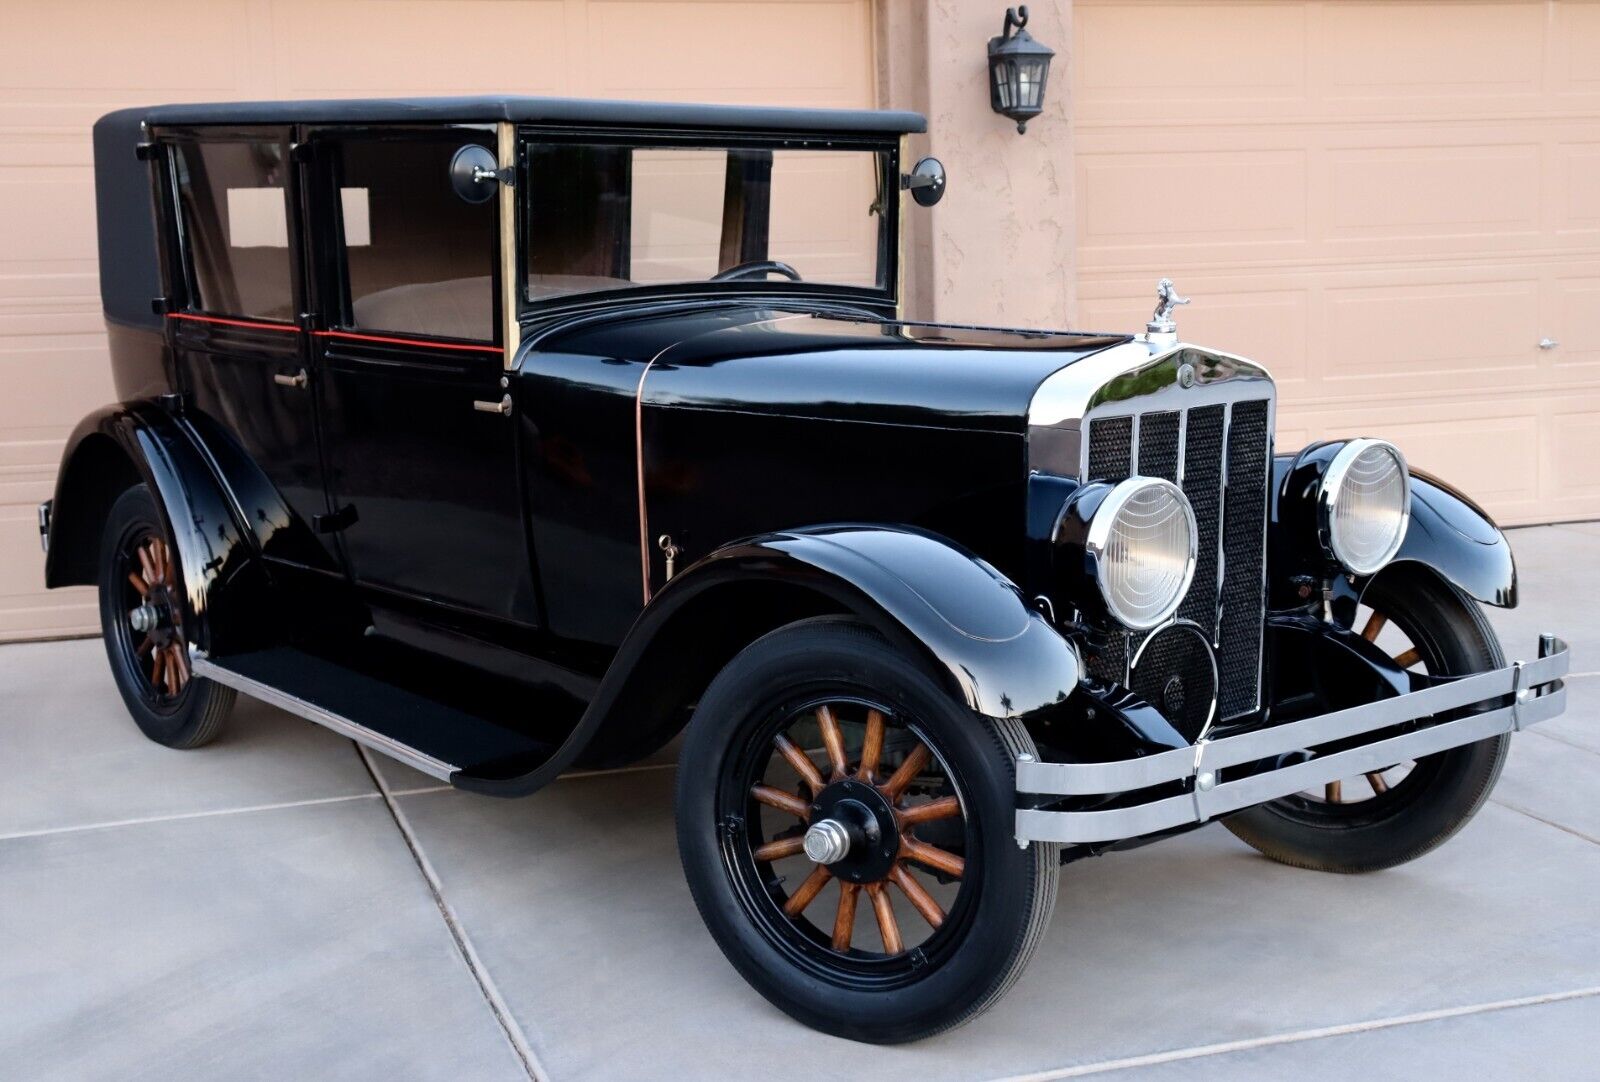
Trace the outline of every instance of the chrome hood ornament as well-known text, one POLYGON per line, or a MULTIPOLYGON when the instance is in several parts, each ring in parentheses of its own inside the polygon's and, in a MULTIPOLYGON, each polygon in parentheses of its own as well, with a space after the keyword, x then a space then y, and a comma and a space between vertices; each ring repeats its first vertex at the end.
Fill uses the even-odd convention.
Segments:
POLYGON ((1162 278, 1157 285, 1158 302, 1151 319, 1147 324, 1146 331, 1151 341, 1176 341, 1176 324, 1173 318, 1173 312, 1176 307, 1189 304, 1191 299, 1177 295, 1173 281, 1169 278, 1162 278))

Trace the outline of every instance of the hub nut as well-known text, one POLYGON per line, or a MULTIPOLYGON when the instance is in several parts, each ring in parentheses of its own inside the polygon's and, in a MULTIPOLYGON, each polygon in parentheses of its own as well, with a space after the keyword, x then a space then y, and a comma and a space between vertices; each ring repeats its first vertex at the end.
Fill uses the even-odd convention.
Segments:
POLYGON ((825 819, 811 825, 804 837, 804 850, 808 858, 819 864, 832 864, 842 859, 849 853, 851 841, 849 832, 844 824, 834 819, 825 819))
POLYGON ((159 612, 154 606, 148 603, 144 603, 131 611, 129 615, 129 622, 132 629, 140 633, 147 633, 156 629, 159 624, 159 612))

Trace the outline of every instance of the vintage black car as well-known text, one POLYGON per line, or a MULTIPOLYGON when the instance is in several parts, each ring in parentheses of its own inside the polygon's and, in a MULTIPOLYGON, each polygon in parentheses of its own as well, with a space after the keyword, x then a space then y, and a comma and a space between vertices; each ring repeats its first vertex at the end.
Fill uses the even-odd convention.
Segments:
POLYGON ((915 114, 500 98, 161 106, 110 113, 94 129, 102 288, 119 401, 84 419, 68 442, 54 499, 40 508, 49 585, 98 584, 109 663, 133 719, 154 741, 186 749, 214 738, 241 690, 477 794, 524 797, 571 768, 625 765, 682 736, 676 823, 688 888, 732 964, 770 1001, 811 1026, 863 1041, 908 1041, 964 1022, 1012 984, 1047 926, 1061 863, 1219 821, 1269 858, 1333 872, 1380 870, 1428 852, 1475 814, 1501 771, 1511 732, 1562 711, 1567 648, 1546 635, 1534 660, 1508 665, 1479 605, 1516 604, 1515 566, 1503 534, 1470 500, 1373 438, 1274 450, 1275 384, 1257 363, 1178 339, 1170 282, 1142 335, 1015 330, 909 322, 901 314, 901 213, 931 213, 947 182, 937 161, 904 162, 903 137, 925 126, 915 114))

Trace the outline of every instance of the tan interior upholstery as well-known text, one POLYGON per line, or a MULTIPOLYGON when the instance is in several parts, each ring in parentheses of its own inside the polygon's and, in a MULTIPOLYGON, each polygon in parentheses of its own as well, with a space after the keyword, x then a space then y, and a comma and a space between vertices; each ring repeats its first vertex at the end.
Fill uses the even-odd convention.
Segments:
MULTIPOLYGON (((365 331, 402 331, 406 328, 429 327, 434 335, 484 340, 483 328, 492 326, 493 284, 489 275, 396 286, 356 299, 353 304, 354 325, 365 331)), ((529 288, 532 299, 627 287, 635 284, 625 279, 582 275, 531 275, 529 288)))

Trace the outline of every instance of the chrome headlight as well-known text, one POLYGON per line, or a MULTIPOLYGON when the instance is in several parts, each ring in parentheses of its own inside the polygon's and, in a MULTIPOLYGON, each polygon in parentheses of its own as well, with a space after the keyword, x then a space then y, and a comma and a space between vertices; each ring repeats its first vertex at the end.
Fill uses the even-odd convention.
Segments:
POLYGON ((1147 630, 1171 618, 1189 588, 1196 566, 1197 528, 1192 508, 1183 493, 1169 481, 1136 476, 1118 483, 1097 507, 1089 523, 1084 547, 1090 571, 1111 618, 1133 630, 1147 630))
POLYGON ((1318 496, 1318 530, 1324 550, 1350 573, 1369 576, 1386 566, 1399 551, 1409 523, 1410 501, 1409 473, 1404 458, 1394 446, 1380 439, 1358 439, 1350 441, 1335 455, 1322 480, 1318 496))

